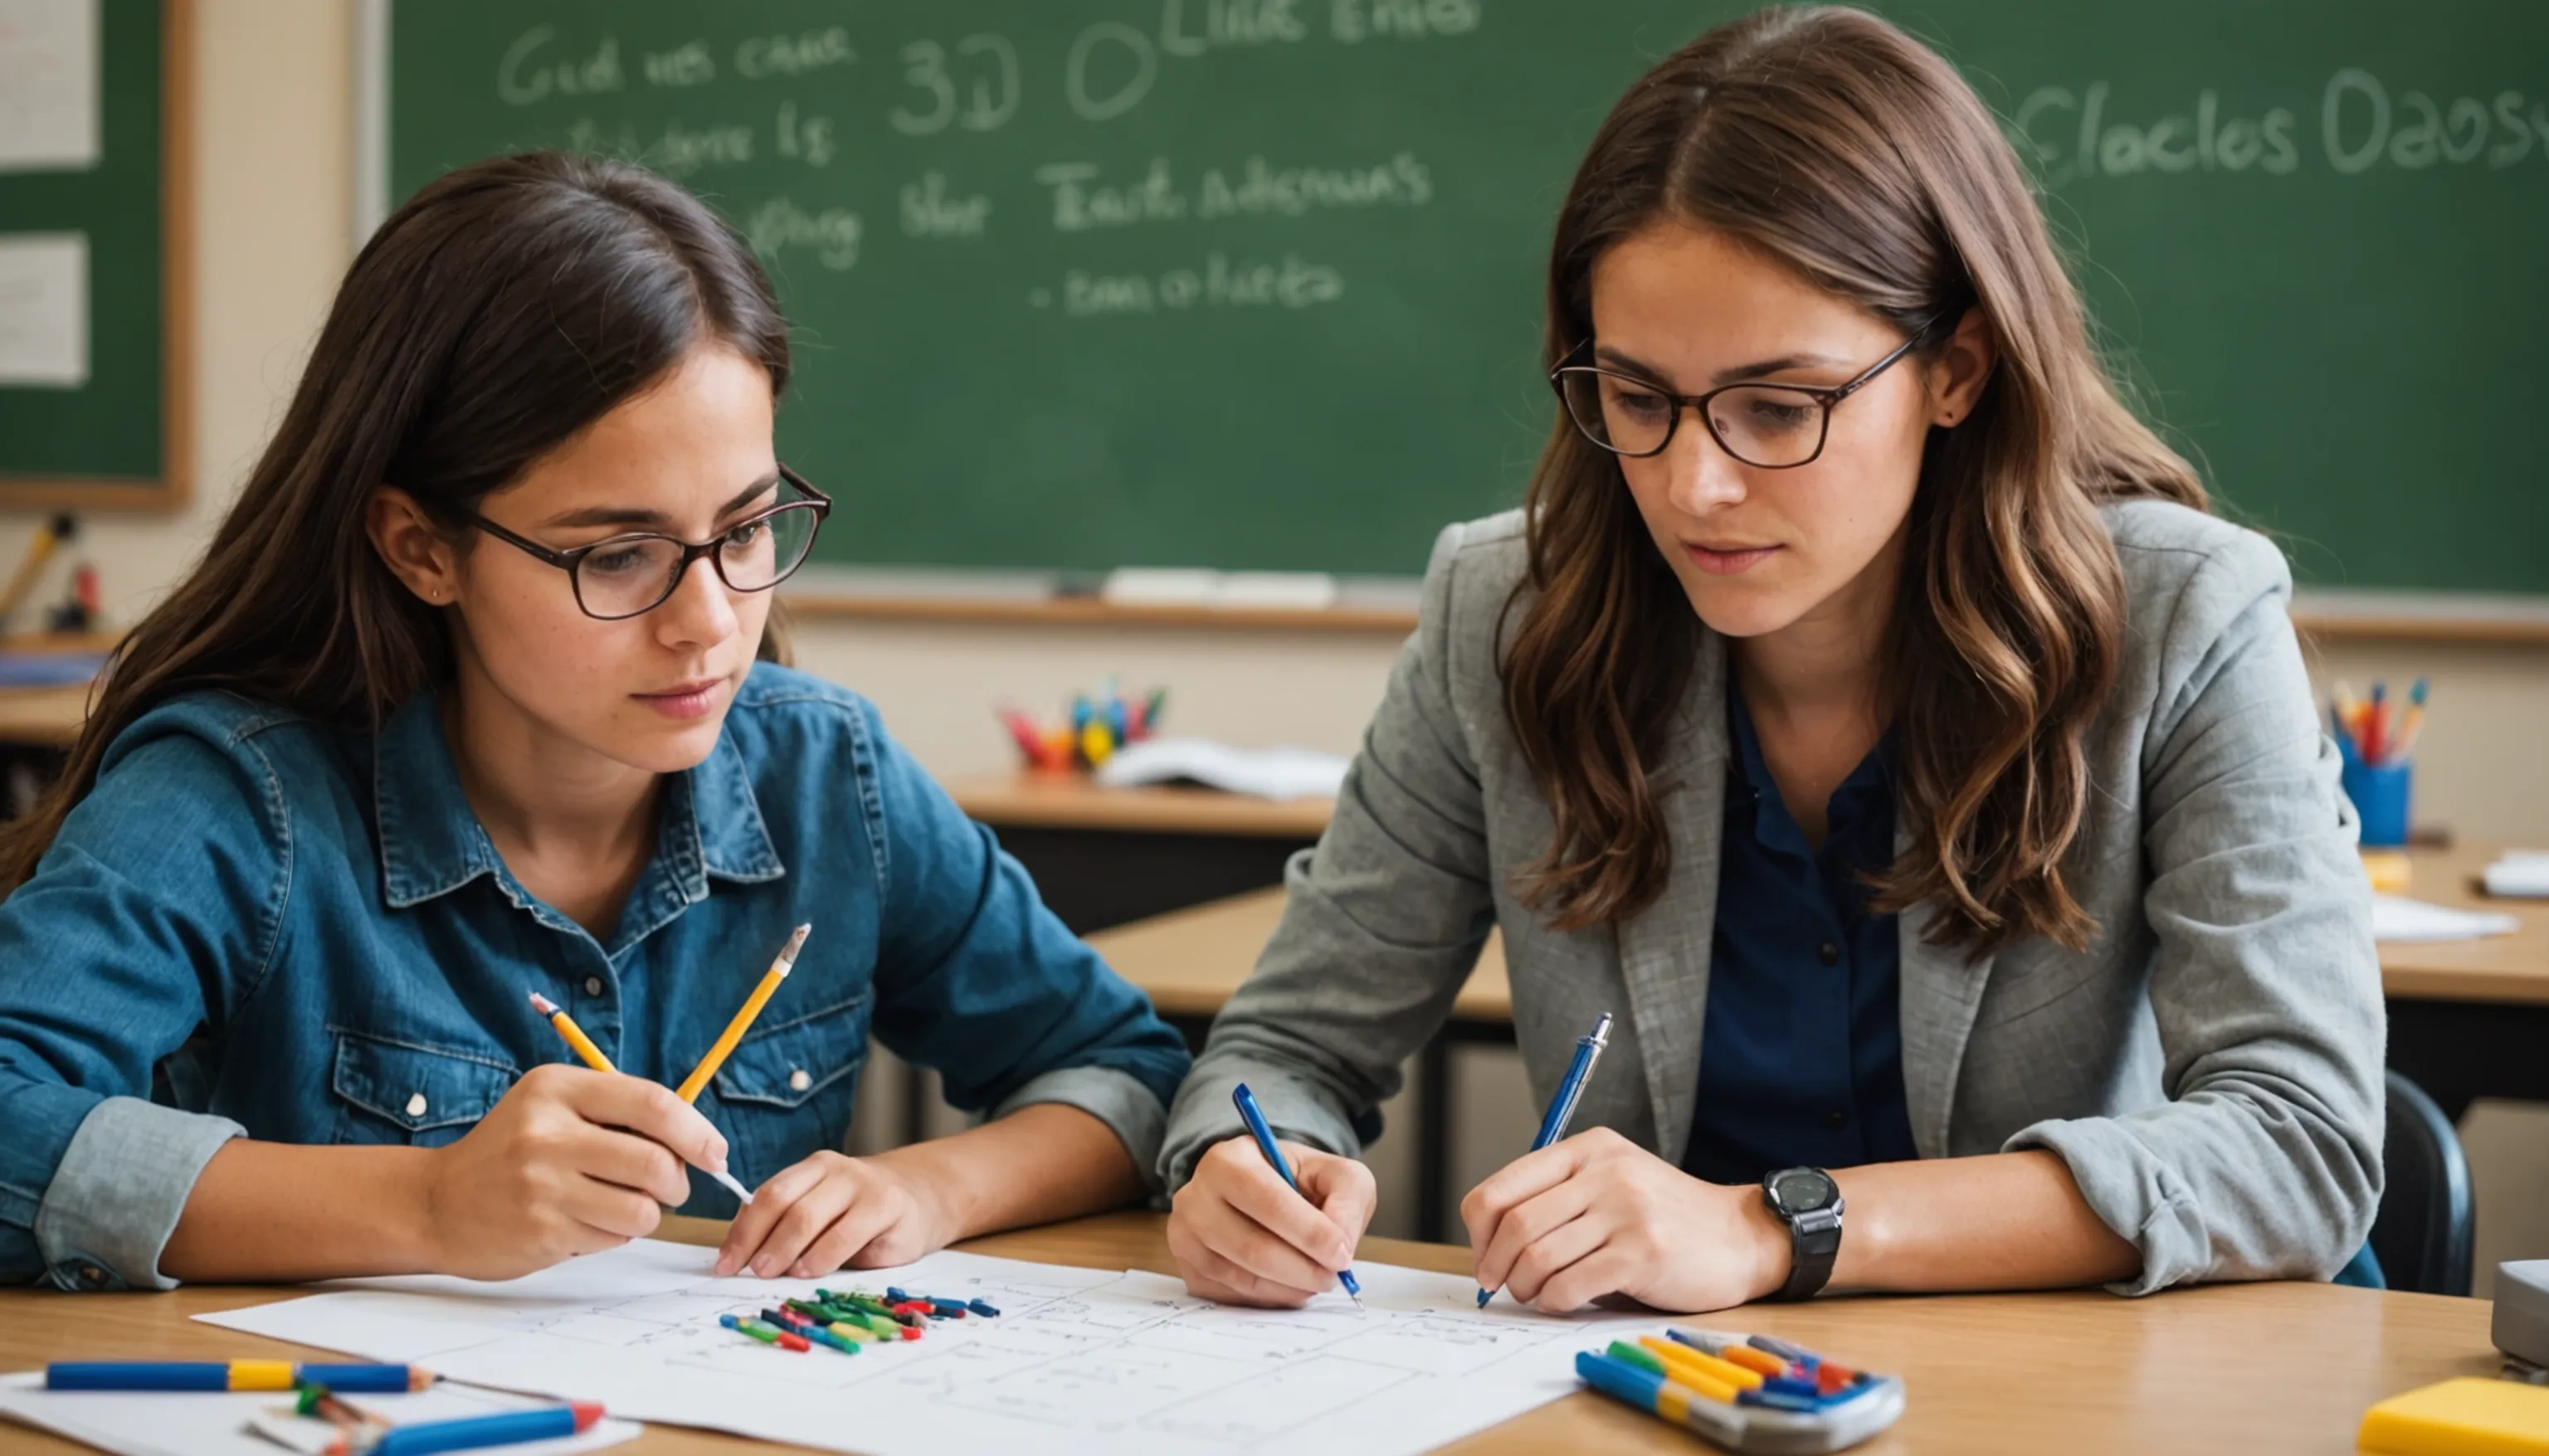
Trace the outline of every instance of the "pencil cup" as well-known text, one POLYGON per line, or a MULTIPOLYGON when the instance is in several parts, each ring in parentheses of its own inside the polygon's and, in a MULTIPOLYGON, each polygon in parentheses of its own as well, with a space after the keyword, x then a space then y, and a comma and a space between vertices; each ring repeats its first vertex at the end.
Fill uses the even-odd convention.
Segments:
POLYGON ((2401 847, 2407 843, 2410 816, 2412 764, 2408 762, 2369 765, 2349 755, 2344 762, 2341 778, 2343 790, 2356 808, 2360 822, 2360 844, 2366 847, 2401 847))

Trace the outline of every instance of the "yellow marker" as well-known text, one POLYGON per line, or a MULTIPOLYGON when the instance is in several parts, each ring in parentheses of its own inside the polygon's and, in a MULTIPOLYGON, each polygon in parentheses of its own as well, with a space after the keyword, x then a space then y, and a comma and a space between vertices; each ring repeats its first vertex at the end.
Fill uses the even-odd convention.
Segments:
POLYGON ((1092 768, 1103 766, 1113 754, 1115 746, 1112 736, 1104 724, 1092 719, 1083 731, 1080 741, 1081 752, 1092 768))
POLYGON ((604 1072, 615 1072, 615 1067, 564 1010, 537 992, 532 992, 529 998, 536 1011, 546 1018, 581 1060, 592 1069, 604 1072))
POLYGON ((1702 1381, 1731 1389, 1727 1399, 1733 1399, 1732 1392, 1758 1389, 1765 1378, 1759 1373, 1673 1341, 1652 1336, 1641 1336, 1639 1344, 1664 1363, 1669 1378, 1697 1388, 1702 1381))
POLYGON ((675 1092, 687 1104, 695 1101, 736 1046, 793 967, 794 962, 810 931, 810 924, 798 927, 752 993, 739 1009, 705 1057, 675 1092))

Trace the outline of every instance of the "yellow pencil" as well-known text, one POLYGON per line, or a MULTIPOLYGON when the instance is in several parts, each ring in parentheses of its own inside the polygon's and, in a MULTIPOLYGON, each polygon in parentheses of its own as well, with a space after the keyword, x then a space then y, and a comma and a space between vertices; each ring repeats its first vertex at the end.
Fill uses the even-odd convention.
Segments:
MULTIPOLYGON (((615 1074, 616 1068, 564 1010, 539 993, 531 992, 529 998, 536 1011, 546 1018, 580 1059, 593 1070, 615 1074)), ((752 1193, 728 1173, 706 1169, 709 1176, 736 1196, 741 1204, 749 1206, 753 1201, 752 1193)))
POLYGON ((757 986, 736 1013, 702 1061, 675 1091, 684 1102, 694 1102, 747 1032, 790 971, 811 928, 809 924, 798 926, 757 986))
POLYGON ((532 992, 529 999, 536 1010, 551 1023, 572 1050, 592 1069, 604 1072, 615 1072, 615 1067, 565 1011, 537 992, 532 992))

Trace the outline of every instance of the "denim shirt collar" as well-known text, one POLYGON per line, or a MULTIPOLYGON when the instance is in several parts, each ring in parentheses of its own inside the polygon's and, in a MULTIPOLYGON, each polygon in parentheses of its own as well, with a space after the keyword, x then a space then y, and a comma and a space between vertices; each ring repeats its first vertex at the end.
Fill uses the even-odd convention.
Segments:
MULTIPOLYGON (((384 724, 375 746, 374 791, 385 898, 388 906, 402 910, 451 892, 482 875, 493 875, 511 899, 546 919, 556 916, 515 883, 466 798, 443 732, 433 692, 417 693, 384 724)), ((772 844, 740 753, 723 733, 708 758, 691 771, 665 775, 656 852, 623 909, 616 943, 632 943, 708 894, 710 876, 734 882, 762 882, 782 877, 787 870, 772 844)))

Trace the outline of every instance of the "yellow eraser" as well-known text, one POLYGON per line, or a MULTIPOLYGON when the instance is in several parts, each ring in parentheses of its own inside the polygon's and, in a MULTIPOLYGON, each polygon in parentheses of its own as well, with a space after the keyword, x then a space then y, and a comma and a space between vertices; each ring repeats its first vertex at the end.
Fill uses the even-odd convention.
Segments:
POLYGON ((2378 893, 2403 894, 2410 889, 2412 878, 2412 863, 2405 853, 2393 850, 2362 850, 2361 858, 2374 890, 2378 893))
POLYGON ((2549 1388, 2494 1379, 2459 1378, 2428 1386, 2384 1401, 2367 1410, 2358 1432, 2358 1450, 2378 1456, 2549 1456, 2549 1388))

